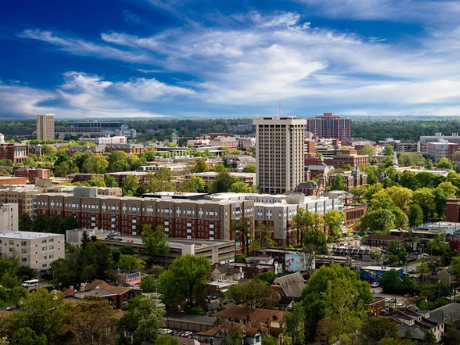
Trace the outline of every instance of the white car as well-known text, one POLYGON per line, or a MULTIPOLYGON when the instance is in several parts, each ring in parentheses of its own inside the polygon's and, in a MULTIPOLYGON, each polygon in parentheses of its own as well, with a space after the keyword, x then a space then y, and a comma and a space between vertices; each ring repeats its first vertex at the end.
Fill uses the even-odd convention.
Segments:
POLYGON ((372 288, 375 288, 379 286, 379 283, 375 282, 374 281, 371 285, 372 288))

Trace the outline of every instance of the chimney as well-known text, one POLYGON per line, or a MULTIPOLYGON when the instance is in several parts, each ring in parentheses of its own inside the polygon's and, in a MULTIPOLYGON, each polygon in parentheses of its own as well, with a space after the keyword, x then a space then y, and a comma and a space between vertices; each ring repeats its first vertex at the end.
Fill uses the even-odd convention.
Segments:
POLYGON ((115 282, 115 286, 118 286, 119 284, 117 279, 115 282))
POLYGON ((86 283, 81 283, 80 287, 80 291, 84 292, 85 290, 86 283))

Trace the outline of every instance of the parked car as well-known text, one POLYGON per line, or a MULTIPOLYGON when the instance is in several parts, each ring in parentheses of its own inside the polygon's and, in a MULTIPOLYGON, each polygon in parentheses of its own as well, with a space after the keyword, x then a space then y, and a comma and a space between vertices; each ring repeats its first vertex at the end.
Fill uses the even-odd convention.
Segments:
POLYGON ((427 253, 424 253, 420 255, 421 257, 425 258, 429 256, 427 253))
POLYGON ((417 273, 415 269, 412 269, 407 272, 410 274, 416 274, 417 273))
POLYGON ((379 286, 379 283, 375 282, 374 281, 371 285, 371 287, 375 288, 379 286))

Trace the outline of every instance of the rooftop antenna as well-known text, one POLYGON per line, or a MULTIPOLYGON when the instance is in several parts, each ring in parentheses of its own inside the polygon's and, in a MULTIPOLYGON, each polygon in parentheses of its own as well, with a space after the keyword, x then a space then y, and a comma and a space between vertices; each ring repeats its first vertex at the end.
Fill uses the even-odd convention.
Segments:
POLYGON ((279 117, 281 117, 281 102, 279 102, 279 117))

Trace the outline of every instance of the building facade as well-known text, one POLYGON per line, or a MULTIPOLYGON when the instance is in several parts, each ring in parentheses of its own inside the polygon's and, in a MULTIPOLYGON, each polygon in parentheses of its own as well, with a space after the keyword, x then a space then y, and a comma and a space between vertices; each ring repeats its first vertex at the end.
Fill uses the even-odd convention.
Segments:
POLYGON ((68 195, 61 193, 47 193, 34 196, 34 207, 36 207, 36 215, 43 214, 47 218, 53 215, 58 215, 63 219, 68 216, 74 216, 78 223, 79 227, 91 229, 96 228, 119 232, 123 235, 134 236, 140 236, 140 230, 137 224, 151 224, 153 228, 162 226, 167 238, 177 238, 199 240, 233 240, 235 244, 235 251, 237 255, 240 250, 241 240, 239 233, 234 224, 243 217, 248 217, 253 227, 254 211, 254 202, 249 200, 245 201, 225 201, 173 199, 167 200, 153 198, 115 197, 105 196, 83 197, 68 195))
POLYGON ((296 186, 304 181, 304 133, 306 121, 298 119, 295 117, 266 117, 261 120, 255 120, 256 130, 257 173, 256 184, 259 189, 262 193, 278 194, 294 190, 296 186))
POLYGON ((351 119, 343 118, 340 117, 331 113, 324 113, 323 115, 319 115, 312 119, 307 119, 306 131, 313 133, 314 137, 321 138, 333 138, 341 140, 346 140, 351 139, 352 135, 352 124, 351 119))
POLYGON ((60 234, 43 233, 19 231, 13 232, 13 231, 0 233, 0 253, 8 257, 15 255, 19 256, 19 265, 39 270, 44 269, 49 269, 54 261, 65 257, 65 236, 60 234))
POLYGON ((54 140, 55 137, 54 132, 54 114, 40 114, 42 115, 37 115, 37 139, 40 140, 54 140))
POLYGON ((338 169, 343 167, 346 165, 351 165, 352 167, 356 166, 362 166, 367 167, 369 164, 369 155, 359 155, 357 150, 335 150, 333 158, 333 164, 334 168, 338 169))
POLYGON ((7 203, 9 204, 4 204, 0 206, 0 230, 7 230, 18 231, 18 204, 12 203, 7 203))
POLYGON ((0 145, 0 159, 3 160, 9 159, 15 163, 22 163, 28 158, 29 154, 29 145, 26 143, 19 144, 11 143, 4 143, 0 145))

